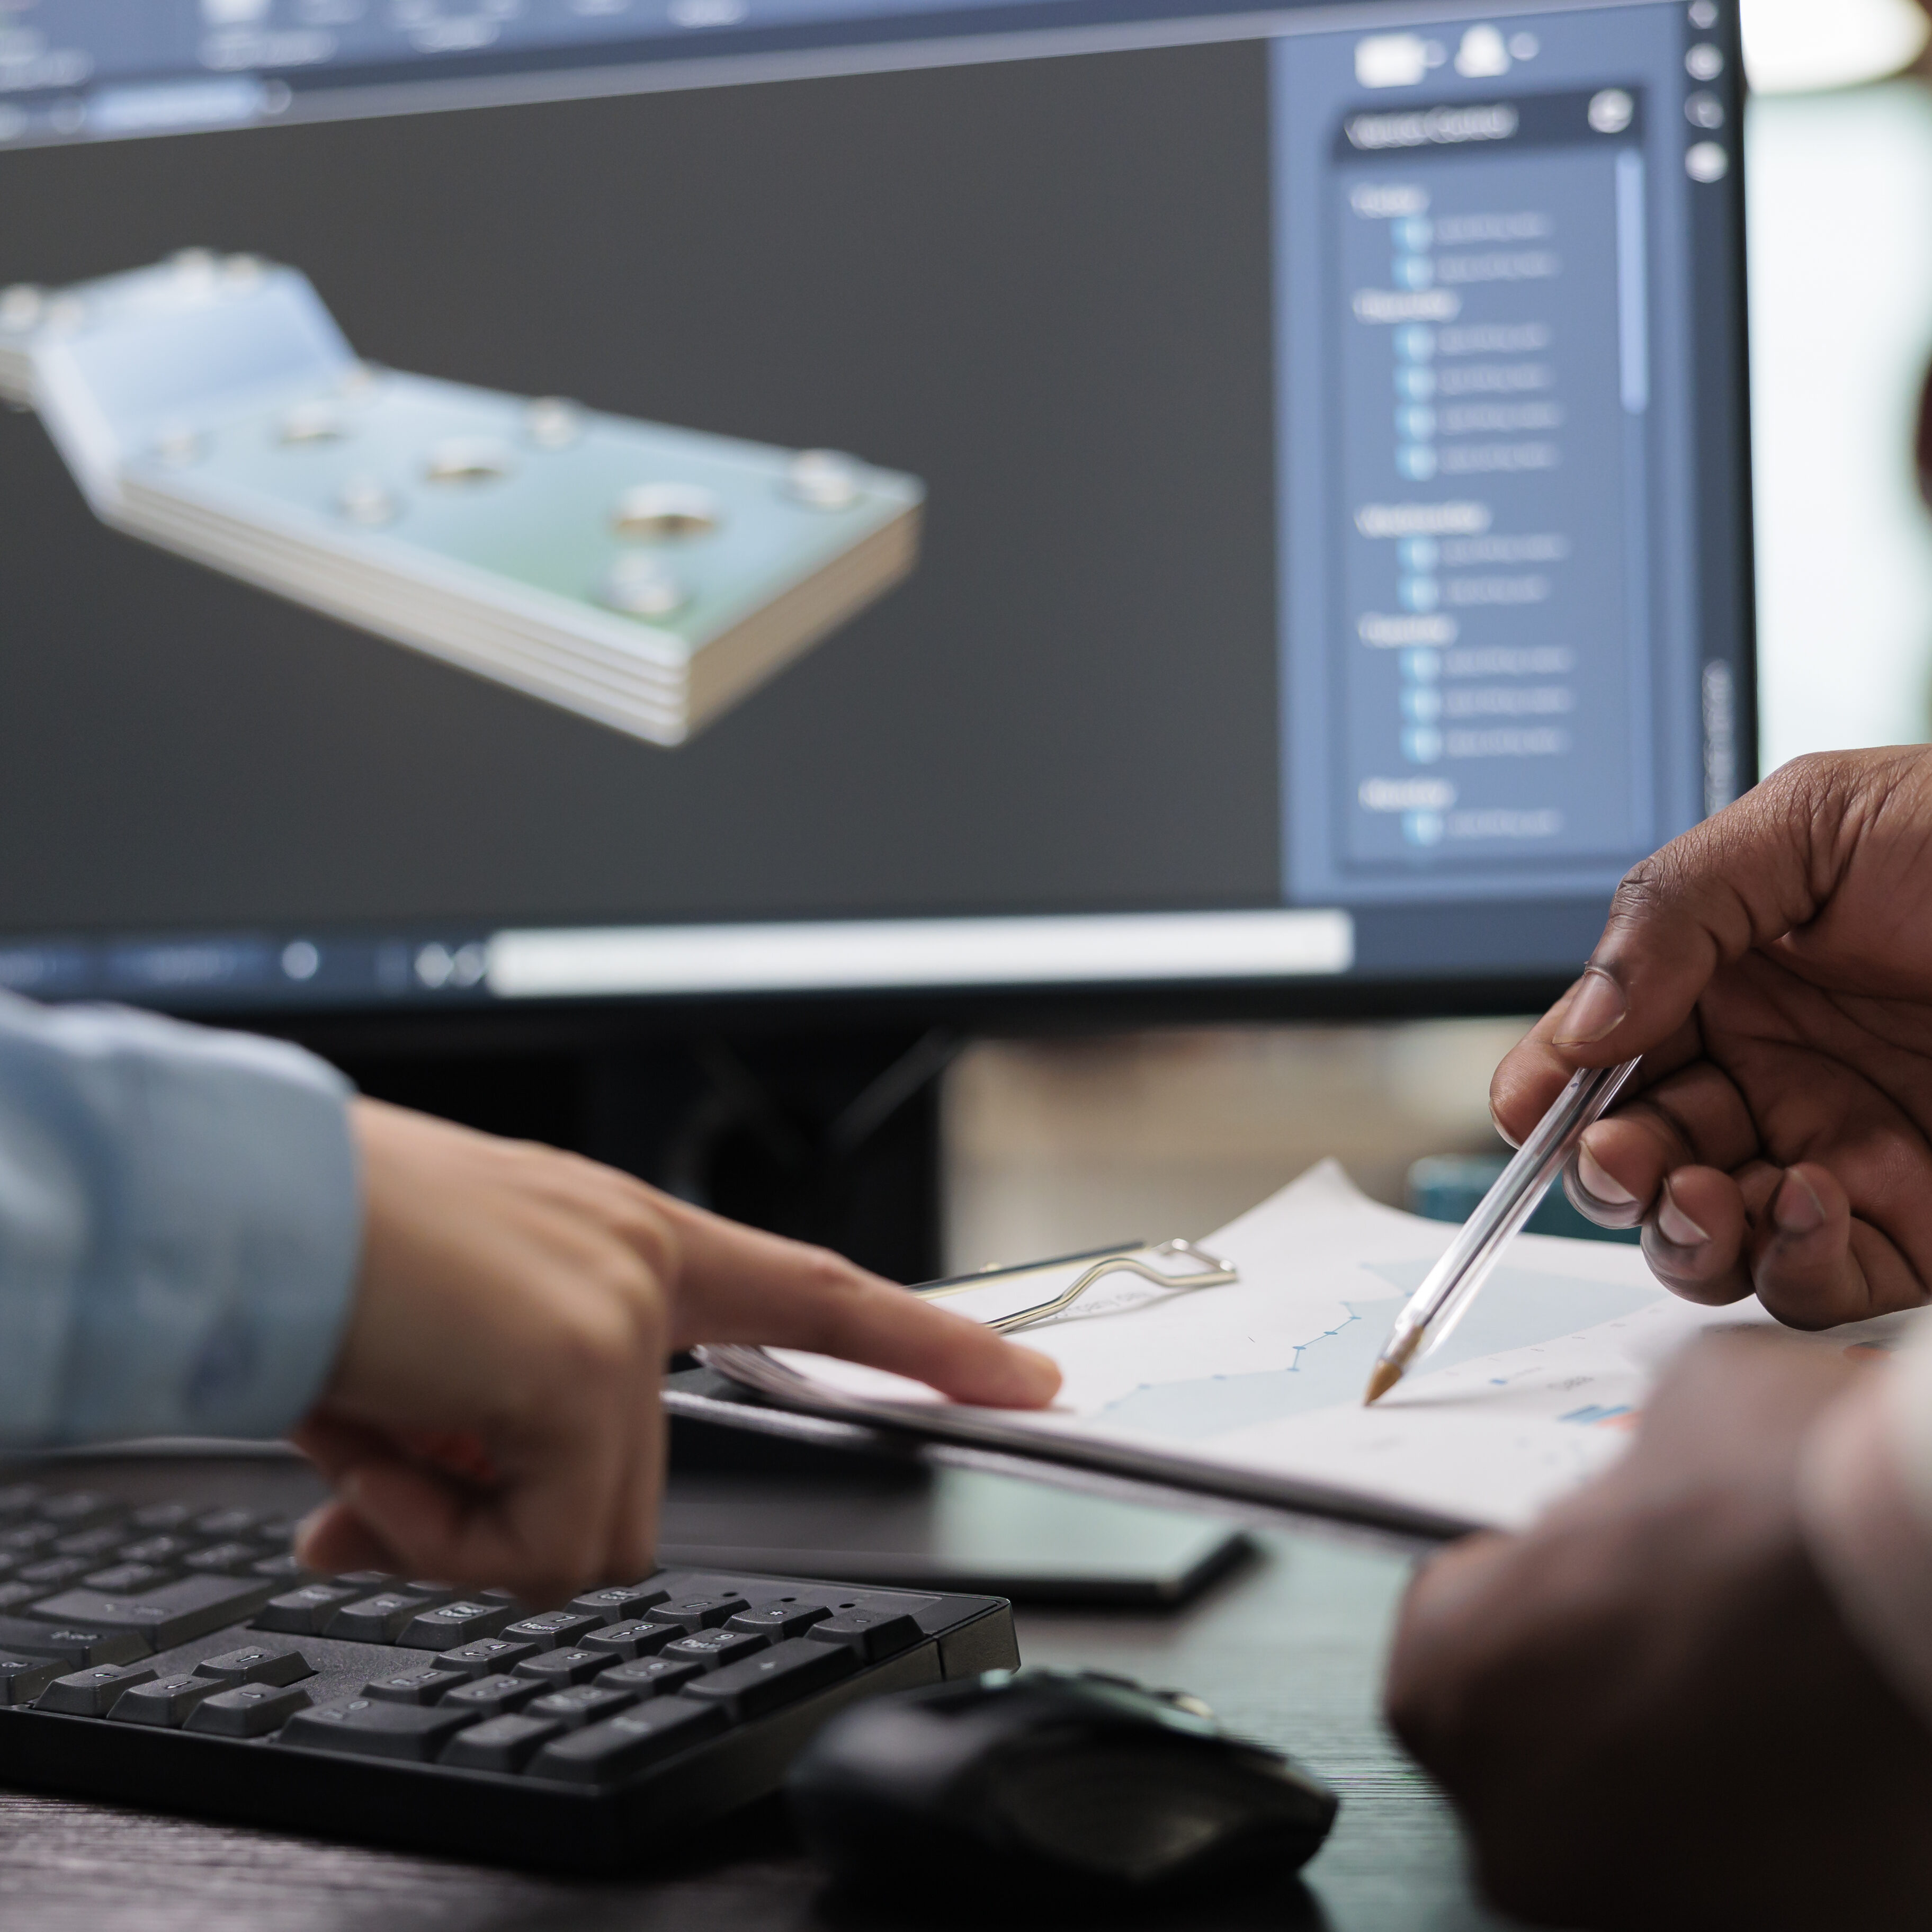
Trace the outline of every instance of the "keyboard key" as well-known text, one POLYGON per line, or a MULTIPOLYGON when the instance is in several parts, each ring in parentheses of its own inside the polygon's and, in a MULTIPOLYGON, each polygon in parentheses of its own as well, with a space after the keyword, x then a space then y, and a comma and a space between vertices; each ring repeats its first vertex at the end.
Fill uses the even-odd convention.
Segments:
POLYGON ((292 1582, 314 1573, 306 1570, 292 1554, 286 1552, 256 1559, 246 1566, 248 1574, 279 1582, 292 1582))
POLYGON ((633 1695, 620 1688, 586 1682, 545 1694, 525 1708, 527 1715, 556 1722, 566 1729, 578 1729, 612 1716, 638 1701, 633 1695))
POLYGON ((16 1581, 0 1584, 0 1612, 10 1611, 28 1603, 44 1593, 34 1586, 16 1581))
POLYGON ((203 1539, 224 1540, 247 1538, 255 1530, 261 1519, 259 1512, 240 1507, 217 1509, 195 1518, 192 1526, 196 1533, 203 1539))
POLYGON ((497 1673, 509 1672, 520 1662, 538 1654, 536 1645, 527 1642, 512 1642, 500 1637, 482 1640, 440 1654, 436 1660, 440 1668, 462 1671, 474 1679, 497 1673))
POLYGON ((248 1570, 259 1555, 255 1545, 230 1540, 196 1550, 182 1560, 183 1568, 194 1572, 230 1574, 248 1570))
POLYGON ((638 1696, 668 1694, 703 1675, 703 1666, 695 1662, 680 1661, 657 1655, 619 1665, 601 1673, 592 1681, 599 1684, 622 1690, 638 1696))
POLYGON ((132 1630, 53 1624, 10 1616, 0 1616, 0 1652, 64 1658, 68 1672, 92 1664, 124 1663, 143 1658, 155 1648, 142 1633, 132 1630))
POLYGON ((188 1523, 194 1512, 189 1505, 178 1502, 165 1502, 143 1506, 133 1512, 130 1520, 134 1527, 146 1532, 172 1532, 188 1523))
POLYGON ((64 1659, 53 1660, 0 1653, 0 1705, 12 1705, 34 1701, 55 1679, 72 1671, 72 1662, 64 1659))
POLYGON ((518 1772, 542 1744, 559 1734, 562 1727, 557 1721, 508 1714, 488 1719, 459 1733, 443 1750, 441 1762, 463 1769, 508 1773, 518 1772))
POLYGON ((316 1582, 272 1598, 254 1619, 255 1628, 302 1635, 316 1635, 338 1607, 354 1598, 355 1591, 339 1584, 316 1582))
POLYGON ((602 1627, 603 1618, 573 1610, 560 1610, 541 1613, 506 1625, 501 1634, 509 1640, 533 1642, 544 1649, 574 1646, 585 1632, 602 1627))
POLYGON ((682 1625, 648 1620, 619 1623, 586 1633, 580 1640, 579 1647, 601 1652, 610 1657, 628 1660, 653 1654, 662 1650, 664 1646, 688 1634, 682 1625))
POLYGON ((328 1580, 350 1588, 355 1595, 360 1597, 401 1588, 398 1580, 386 1573, 366 1570, 340 1574, 328 1580))
POLYGON ((37 1506, 35 1514, 44 1521, 57 1526, 62 1532, 81 1529, 110 1516, 119 1516, 122 1508, 111 1498, 94 1492, 70 1492, 50 1497, 37 1506))
POLYGON ((400 1672, 370 1680, 364 1688, 364 1696, 390 1702, 418 1705, 436 1703, 447 1690, 467 1684, 470 1680, 460 1673, 427 1667, 400 1672))
POLYGON ((886 1608, 860 1607, 839 1612, 810 1628, 806 1640, 847 1645, 868 1661, 887 1658, 922 1641, 924 1635, 915 1618, 908 1613, 886 1608))
POLYGON ((462 1682, 446 1692, 440 1701, 448 1707, 467 1710, 480 1717, 493 1718, 519 1710, 544 1691, 542 1682, 503 1675, 493 1675, 462 1682))
POLYGON ((110 1720, 179 1728, 197 1704, 224 1689, 220 1681, 186 1672, 158 1678, 122 1692, 108 1712, 110 1720))
POLYGON ((530 1765, 532 1774, 580 1784, 605 1784, 620 1781, 728 1728, 728 1720, 721 1706, 667 1696, 651 1700, 600 1724, 566 1734, 545 1745, 530 1765))
POLYGON ((744 1720, 762 1715, 856 1672, 861 1666, 860 1658, 850 1646, 815 1643, 804 1637, 788 1640, 763 1652, 707 1673, 686 1688, 686 1696, 722 1703, 734 1719, 744 1720))
POLYGON ((21 1566, 15 1574, 18 1580, 37 1586, 44 1592, 79 1577, 89 1568, 88 1560, 77 1557, 56 1557, 38 1561, 21 1566))
POLYGON ((462 1708, 407 1705, 362 1696, 314 1706, 293 1714, 286 1724, 281 1742, 307 1748, 424 1762, 434 1761, 452 1737, 476 1719, 462 1708))
POLYGON ((669 1592, 648 1583, 625 1586, 611 1586, 586 1592, 573 1599, 568 1607, 574 1611, 596 1616, 608 1624, 640 1619, 652 1606, 667 1600, 669 1592))
POLYGON ((824 1606, 786 1601, 758 1605, 728 1618, 725 1628, 764 1635, 773 1644, 800 1636, 814 1624, 825 1619, 832 1613, 824 1606))
POLYGON ((258 1523, 254 1533, 256 1540, 268 1546, 280 1546, 292 1543, 300 1526, 298 1519, 284 1516, 278 1516, 264 1519, 258 1523))
POLYGON ((396 1642, 404 1628, 422 1609, 419 1599, 392 1591, 360 1598, 338 1608, 325 1624, 323 1634, 328 1637, 388 1645, 396 1642))
MULTIPOLYGON (((156 1651, 168 1648, 226 1625, 242 1621, 259 1609, 274 1592, 274 1586, 261 1579, 239 1580, 199 1574, 164 1584, 130 1598, 83 1589, 71 1590, 34 1606, 34 1617, 94 1627, 141 1631, 156 1651)), ((4 1628, 0 1628, 0 1647, 5 1643, 4 1628)))
POLYGON ((554 1688, 586 1682, 610 1666, 610 1660, 607 1654, 583 1648, 571 1648, 536 1652, 514 1666, 513 1674, 534 1679, 554 1688))
POLYGON ((300 1652, 252 1646, 203 1659, 194 1666, 194 1674, 217 1678, 230 1685, 250 1683, 279 1687, 291 1684, 316 1675, 314 1667, 300 1652))
POLYGON ((122 1562, 87 1574, 81 1580, 87 1587, 112 1594, 137 1594, 144 1588, 166 1580, 172 1573, 156 1566, 136 1562, 122 1562))
POLYGON ((24 1515, 44 1497, 44 1492, 40 1485, 25 1482, 0 1488, 0 1520, 10 1520, 24 1515))
POLYGON ((118 1553, 123 1560, 166 1568, 178 1568, 182 1558, 196 1546, 193 1539, 175 1534, 154 1534, 122 1546, 118 1553))
POLYGON ((43 1522, 32 1522, 0 1532, 0 1550, 20 1556, 52 1545, 61 1534, 56 1526, 43 1522))
POLYGON ((252 1683, 216 1690, 215 1694, 201 1700, 188 1714, 184 1728, 189 1731, 227 1737, 251 1738, 264 1736, 280 1728, 293 1714, 309 1707, 308 1694, 300 1688, 252 1683))
POLYGON ((721 1628, 703 1630, 683 1636, 658 1653, 675 1660, 694 1661, 706 1670, 713 1669, 755 1653, 766 1647, 764 1637, 749 1633, 721 1628))
POLYGON ((40 1696, 37 1708, 91 1718, 105 1716, 123 1690, 135 1685, 154 1682, 159 1673, 152 1664, 97 1666, 56 1678, 40 1696))
POLYGON ((693 1595, 667 1601, 652 1608, 653 1619, 681 1624, 688 1632, 723 1624, 731 1616, 749 1607, 747 1599, 735 1595, 712 1596, 693 1595))
POLYGON ((436 1651, 454 1648, 481 1638, 496 1636, 515 1616, 514 1606, 461 1598, 420 1612, 407 1626, 400 1641, 405 1647, 436 1651))
POLYGON ((62 1556, 76 1557, 98 1557, 112 1550, 124 1540, 124 1531, 118 1525, 100 1527, 58 1538, 53 1547, 62 1556))

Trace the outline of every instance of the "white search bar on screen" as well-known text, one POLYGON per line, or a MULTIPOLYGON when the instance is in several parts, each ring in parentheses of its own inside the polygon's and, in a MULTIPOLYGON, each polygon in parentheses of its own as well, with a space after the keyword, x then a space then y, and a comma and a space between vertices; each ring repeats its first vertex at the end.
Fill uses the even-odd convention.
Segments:
POLYGON ((1256 980, 1342 974, 1353 963, 1353 920, 1339 909, 1298 909, 1244 912, 800 922, 503 931, 489 940, 486 984, 494 994, 508 998, 804 992, 976 986, 1256 980))

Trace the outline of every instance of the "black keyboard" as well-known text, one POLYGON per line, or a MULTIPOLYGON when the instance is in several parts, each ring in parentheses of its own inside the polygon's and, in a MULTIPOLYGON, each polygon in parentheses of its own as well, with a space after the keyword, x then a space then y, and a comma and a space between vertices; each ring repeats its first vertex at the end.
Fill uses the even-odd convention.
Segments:
POLYGON ((600 1873, 635 1868, 698 1825, 772 1791, 803 1742, 832 1713, 862 1696, 1017 1664, 1010 1606, 997 1598, 910 1592, 740 1574, 667 1572, 534 1614, 503 1591, 468 1592, 372 1573, 320 1578, 301 1571, 289 1552, 292 1522, 248 1508, 121 1502, 104 1492, 21 1484, 0 1490, 0 1776, 8 1784, 510 1863, 600 1873))

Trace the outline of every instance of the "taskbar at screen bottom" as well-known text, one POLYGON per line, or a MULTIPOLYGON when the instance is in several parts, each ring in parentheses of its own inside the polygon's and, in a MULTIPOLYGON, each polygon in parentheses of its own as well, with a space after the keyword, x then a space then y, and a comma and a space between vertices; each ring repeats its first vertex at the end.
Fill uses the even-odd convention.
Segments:
POLYGON ((1602 926, 1604 903, 1566 901, 1356 910, 1302 908, 1180 912, 532 928, 214 932, 0 938, 0 988, 40 1000, 110 1000, 170 1010, 351 1010, 428 1005, 754 999, 772 997, 1150 988, 1293 988, 1355 980, 1515 982, 1568 974, 1581 965, 1602 926))

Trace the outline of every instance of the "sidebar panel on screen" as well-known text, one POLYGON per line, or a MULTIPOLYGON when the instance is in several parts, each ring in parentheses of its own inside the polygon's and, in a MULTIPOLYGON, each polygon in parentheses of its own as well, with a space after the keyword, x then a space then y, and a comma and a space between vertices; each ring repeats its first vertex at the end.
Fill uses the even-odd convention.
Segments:
POLYGON ((1430 111, 1455 143, 1388 152, 1414 124, 1411 112, 1354 114, 1337 131, 1332 203, 1338 290, 1347 294, 1335 407, 1342 488, 1334 516, 1342 618, 1354 634, 1341 658, 1344 755, 1330 782, 1343 865, 1367 878, 1438 848, 1455 860, 1594 860, 1611 863, 1655 840, 1648 697, 1650 642, 1643 533, 1646 324, 1642 300, 1642 164, 1634 95, 1611 89, 1430 111))
POLYGON ((1690 526, 1696 458, 1688 437, 1687 196, 1708 188, 1687 164, 1684 10, 1663 6, 1526 19, 1511 28, 1282 40, 1275 51, 1277 332, 1281 390, 1288 889, 1291 898, 1352 902, 1603 898, 1632 863, 1703 814, 1690 748, 1700 715, 1690 526))

